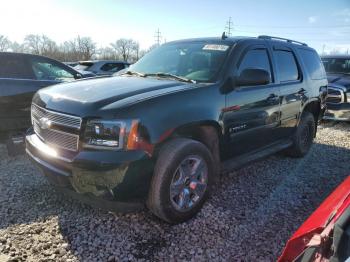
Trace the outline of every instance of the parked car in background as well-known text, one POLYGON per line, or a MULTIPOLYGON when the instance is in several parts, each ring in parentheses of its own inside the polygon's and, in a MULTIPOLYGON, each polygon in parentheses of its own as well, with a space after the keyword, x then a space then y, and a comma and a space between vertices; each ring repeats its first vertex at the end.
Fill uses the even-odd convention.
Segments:
POLYGON ((303 262, 326 261, 349 261, 350 255, 350 175, 320 206, 303 224, 293 235, 288 242, 278 262, 288 262, 292 261, 303 262))
POLYGON ((105 60, 96 60, 92 61, 81 61, 74 67, 78 70, 85 71, 89 71, 97 75, 112 75, 117 72, 126 68, 129 67, 129 63, 121 61, 105 60))
POLYGON ((327 110, 325 114, 325 119, 333 120, 350 121, 350 55, 333 55, 331 56, 323 56, 322 59, 327 75, 329 84, 328 91, 327 106, 327 110))
POLYGON ((179 223, 192 217, 200 210, 207 197, 214 182, 218 180, 221 165, 223 170, 231 170, 241 165, 282 150, 294 157, 302 157, 308 153, 317 131, 318 120, 323 117, 327 84, 326 76, 320 59, 315 50, 300 42, 268 36, 223 38, 208 38, 184 40, 167 43, 147 54, 120 76, 63 84, 41 90, 33 97, 32 112, 33 129, 26 136, 27 153, 54 185, 55 184, 81 199, 107 209, 125 211, 146 205, 157 216, 170 223, 179 223))
POLYGON ((74 80, 92 76, 91 72, 84 74, 58 61, 45 57, 36 55, 17 53, 0 52, 0 131, 1 137, 7 138, 9 134, 17 133, 25 130, 30 127, 30 112, 32 97, 41 88, 59 83, 72 81, 74 80))
POLYGON ((65 64, 69 66, 74 67, 78 65, 80 63, 78 62, 62 62, 65 64))

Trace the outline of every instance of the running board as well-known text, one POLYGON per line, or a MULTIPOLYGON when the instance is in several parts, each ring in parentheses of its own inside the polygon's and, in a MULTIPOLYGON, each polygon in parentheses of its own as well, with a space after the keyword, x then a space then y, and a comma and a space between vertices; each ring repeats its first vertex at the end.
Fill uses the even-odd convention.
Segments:
POLYGON ((285 149, 286 149, 292 145, 292 141, 288 140, 289 141, 283 141, 274 143, 274 144, 267 146, 263 148, 243 155, 238 157, 232 158, 221 163, 221 173, 226 173, 242 167, 249 163, 259 160, 276 153, 285 149))

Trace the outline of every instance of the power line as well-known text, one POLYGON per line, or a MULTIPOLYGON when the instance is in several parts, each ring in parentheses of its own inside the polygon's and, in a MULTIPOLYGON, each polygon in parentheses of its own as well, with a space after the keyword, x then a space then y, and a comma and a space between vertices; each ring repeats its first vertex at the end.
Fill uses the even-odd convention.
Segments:
POLYGON ((158 30, 156 32, 154 37, 155 37, 156 44, 159 45, 160 45, 161 35, 161 33, 158 27, 158 30))
POLYGON ((225 29, 226 34, 227 32, 227 36, 231 36, 232 35, 231 30, 233 31, 233 22, 231 21, 232 17, 229 17, 229 21, 228 19, 225 29))

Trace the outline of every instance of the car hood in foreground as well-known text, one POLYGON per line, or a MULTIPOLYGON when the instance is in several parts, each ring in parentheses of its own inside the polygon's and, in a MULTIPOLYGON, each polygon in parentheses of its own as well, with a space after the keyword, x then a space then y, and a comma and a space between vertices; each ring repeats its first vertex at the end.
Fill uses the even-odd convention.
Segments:
POLYGON ((140 100, 144 100, 153 96, 158 96, 170 92, 174 92, 193 87, 193 84, 184 83, 176 81, 163 79, 121 76, 117 77, 98 78, 61 84, 42 89, 33 97, 33 102, 41 106, 49 109, 83 116, 89 113, 100 109, 113 103, 123 100, 127 100, 129 104, 134 103, 140 100))
POLYGON ((326 228, 330 228, 334 227, 334 225, 344 213, 348 209, 350 208, 350 176, 342 183, 342 184, 338 186, 336 190, 332 193, 327 198, 319 207, 303 224, 293 235, 288 242, 281 256, 278 261, 280 262, 293 261, 307 248, 316 235, 321 235, 324 237, 330 237, 325 235, 326 228))

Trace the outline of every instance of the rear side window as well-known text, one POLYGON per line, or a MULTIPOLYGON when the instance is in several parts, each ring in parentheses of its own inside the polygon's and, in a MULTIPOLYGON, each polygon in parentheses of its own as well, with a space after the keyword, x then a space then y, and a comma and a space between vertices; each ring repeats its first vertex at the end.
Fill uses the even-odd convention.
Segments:
POLYGON ((272 79, 271 74, 271 66, 267 51, 266 49, 252 49, 254 50, 250 50, 246 53, 241 61, 239 68, 239 73, 241 73, 244 69, 251 68, 258 68, 266 70, 270 75, 270 79, 272 79))
POLYGON ((297 64, 294 56, 292 52, 291 51, 279 50, 275 50, 274 53, 274 57, 275 57, 278 69, 279 78, 281 82, 291 81, 295 81, 300 79, 300 76, 297 64))
POLYGON ((318 79, 322 79, 326 77, 326 76, 323 65, 318 55, 315 51, 303 49, 299 49, 299 53, 306 67, 306 69, 311 79, 317 80, 318 79))
POLYGON ((118 63, 108 63, 104 64, 101 68, 102 71, 111 72, 116 72, 121 70, 125 68, 124 64, 118 63))
POLYGON ((2 55, 0 55, 0 78, 6 78, 27 79, 34 79, 34 75, 30 68, 26 63, 22 56, 2 55))

